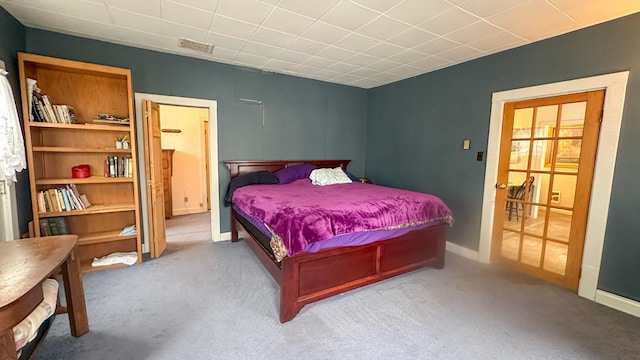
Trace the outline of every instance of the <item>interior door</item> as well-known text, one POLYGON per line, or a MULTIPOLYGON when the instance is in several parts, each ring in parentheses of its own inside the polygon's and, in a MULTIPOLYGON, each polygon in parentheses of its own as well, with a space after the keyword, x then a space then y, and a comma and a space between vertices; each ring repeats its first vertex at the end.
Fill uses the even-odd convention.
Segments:
POLYGON ((147 211, 149 218, 150 257, 155 258, 160 256, 166 248, 165 218, 164 209, 164 195, 162 165, 162 155, 161 134, 159 105, 149 100, 143 100, 142 104, 144 120, 143 124, 145 148, 145 162, 147 193, 147 211))
POLYGON ((580 273, 594 166, 604 98, 604 90, 515 102, 505 104, 499 162, 491 255, 492 261, 501 263, 545 280, 553 282, 577 291, 580 273))

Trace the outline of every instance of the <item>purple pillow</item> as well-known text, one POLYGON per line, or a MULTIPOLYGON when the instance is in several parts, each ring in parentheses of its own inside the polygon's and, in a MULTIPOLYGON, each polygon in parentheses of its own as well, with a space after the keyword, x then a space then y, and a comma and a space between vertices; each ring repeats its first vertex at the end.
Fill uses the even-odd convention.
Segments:
POLYGON ((310 164, 301 164, 292 166, 279 170, 274 173, 279 179, 279 184, 287 184, 292 182, 298 179, 308 178, 310 174, 317 166, 310 164))

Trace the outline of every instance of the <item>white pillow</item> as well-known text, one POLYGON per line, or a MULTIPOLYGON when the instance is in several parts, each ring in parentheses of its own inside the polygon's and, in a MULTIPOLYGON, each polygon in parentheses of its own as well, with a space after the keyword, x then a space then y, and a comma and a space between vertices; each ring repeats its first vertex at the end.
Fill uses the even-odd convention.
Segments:
POLYGON ((309 177, 312 181, 312 185, 318 185, 322 186, 335 184, 350 183, 352 182, 340 166, 332 169, 328 168, 324 168, 316 169, 312 171, 309 177))

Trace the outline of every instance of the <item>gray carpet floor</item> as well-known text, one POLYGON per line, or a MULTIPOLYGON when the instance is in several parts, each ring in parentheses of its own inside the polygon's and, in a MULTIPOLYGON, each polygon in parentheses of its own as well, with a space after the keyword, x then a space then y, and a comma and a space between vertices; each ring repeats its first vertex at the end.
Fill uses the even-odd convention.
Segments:
POLYGON ((448 252, 444 270, 424 269, 308 305, 290 322, 281 325, 278 320, 279 288, 255 257, 245 243, 211 242, 207 223, 200 214, 169 219, 167 252, 161 257, 135 266, 84 274, 84 284, 91 332, 79 338, 70 337, 66 315, 59 315, 38 354, 39 359, 640 359, 640 319, 581 298, 568 290, 492 265, 484 265, 448 252))

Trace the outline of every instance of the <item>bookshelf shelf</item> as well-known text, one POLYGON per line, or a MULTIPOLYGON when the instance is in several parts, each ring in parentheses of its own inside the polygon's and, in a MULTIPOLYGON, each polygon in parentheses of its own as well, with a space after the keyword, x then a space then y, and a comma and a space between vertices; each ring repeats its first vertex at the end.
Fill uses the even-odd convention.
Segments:
POLYGON ((83 272, 115 268, 123 265, 91 267, 91 260, 116 252, 137 252, 138 264, 142 259, 140 235, 118 236, 121 230, 134 224, 139 230, 138 181, 136 167, 136 146, 134 133, 133 96, 130 70, 18 52, 18 58, 25 140, 29 174, 35 237, 50 233, 67 231, 79 236, 78 254, 83 272), (130 177, 104 177, 110 158, 126 160, 133 172, 130 177), (108 114, 114 118, 130 118, 130 124, 98 124, 93 121, 98 114, 108 114), (72 169, 79 165, 88 165, 90 178, 72 178, 72 169), (84 196, 93 204, 85 210, 80 203, 71 201, 84 196), (129 149, 116 148, 116 142, 126 138, 129 149), (28 87, 27 79, 34 79, 40 92, 33 92, 33 87, 28 87), (75 209, 68 211, 58 211, 64 207, 75 209), (63 227, 51 224, 65 223, 63 227), (73 193, 70 198, 69 188, 73 193))
POLYGON ((36 185, 53 185, 76 184, 98 184, 121 183, 133 183, 133 177, 110 177, 92 176, 87 178, 61 178, 39 179, 36 180, 36 185))
POLYGON ((89 148, 67 147, 45 147, 37 146, 32 148, 32 152, 63 153, 93 153, 116 154, 130 154, 132 149, 101 148, 89 148))
POLYGON ((82 245, 101 243, 126 240, 135 239, 136 235, 119 236, 120 232, 121 231, 115 230, 111 231, 106 231, 91 233, 84 234, 81 236, 79 236, 78 242, 82 245))
POLYGON ((118 212, 131 211, 136 210, 135 204, 103 204, 95 205, 95 204, 86 209, 56 212, 39 213, 39 218, 44 218, 64 216, 74 216, 92 214, 100 214, 118 212))
POLYGON ((91 260, 85 261, 81 261, 81 270, 83 273, 97 271, 110 269, 119 268, 127 266, 128 265, 122 264, 118 264, 108 265, 96 267, 91 266, 91 264, 92 258, 91 260))
POLYGON ((100 131, 123 132, 130 132, 130 126, 122 125, 104 125, 87 123, 77 124, 63 124, 55 123, 33 122, 28 122, 29 127, 37 128, 60 129, 70 129, 84 131, 100 131))

